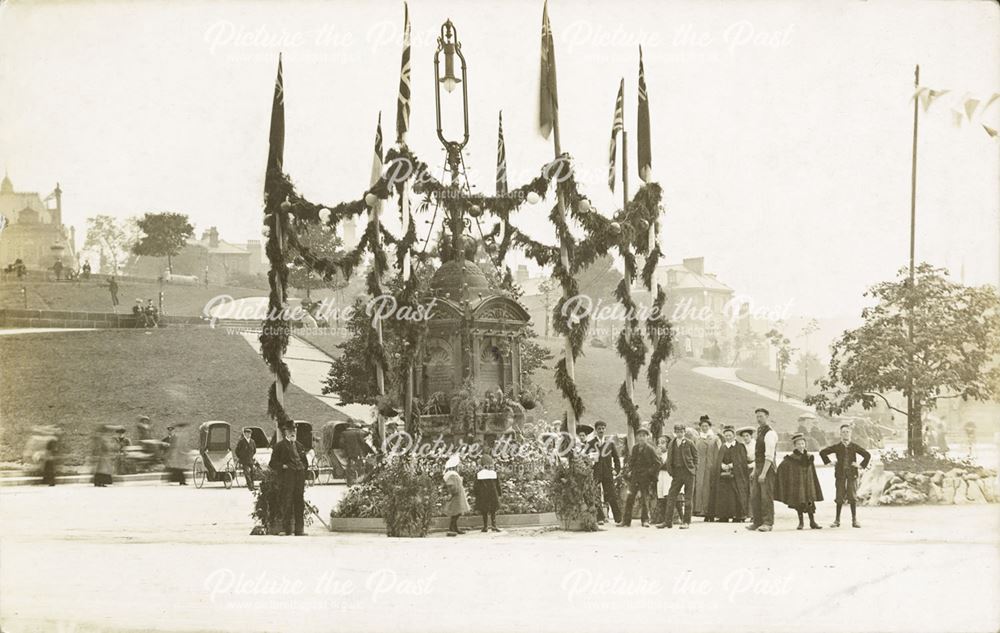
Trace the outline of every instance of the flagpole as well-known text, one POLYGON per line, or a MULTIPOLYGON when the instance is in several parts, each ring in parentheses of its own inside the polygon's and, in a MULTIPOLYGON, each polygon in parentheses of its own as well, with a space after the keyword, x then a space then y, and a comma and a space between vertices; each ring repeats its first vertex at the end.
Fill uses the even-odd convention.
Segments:
MULTIPOLYGON (((622 146, 621 152, 622 158, 622 178, 623 214, 626 210, 629 198, 628 171, 628 155, 627 132, 623 122, 621 134, 622 146)), ((626 359, 625 375, 626 392, 631 403, 635 404, 635 384, 626 359)), ((626 446, 629 451, 635 445, 635 431, 631 424, 627 424, 626 446)), ((630 342, 633 330, 632 323, 632 315, 626 315, 625 327, 628 333, 630 342)), ((624 91, 622 91, 622 110, 624 113, 624 91)), ((631 287, 627 291, 631 295, 631 287)))
MULTIPOLYGON (((908 308, 907 329, 907 337, 909 352, 909 366, 907 378, 907 444, 908 452, 912 453, 921 443, 920 431, 921 425, 918 419, 915 424, 912 416, 914 407, 913 388, 914 379, 912 366, 914 361, 913 346, 914 339, 913 316, 914 305, 911 297, 908 308)), ((912 294, 915 286, 915 231, 916 209, 917 157, 919 98, 915 97, 914 103, 911 165, 910 241, 909 246, 909 288, 912 294)), ((915 91, 919 91, 919 65, 915 65, 915 91)))

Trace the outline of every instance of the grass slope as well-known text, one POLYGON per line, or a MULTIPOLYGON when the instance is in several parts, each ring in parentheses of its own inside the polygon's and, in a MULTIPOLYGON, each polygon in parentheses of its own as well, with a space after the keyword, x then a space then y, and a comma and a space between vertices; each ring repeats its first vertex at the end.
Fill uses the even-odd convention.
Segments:
MULTIPOLYGON (((8 282, 0 284, 0 308, 24 309, 24 300, 20 292, 22 285, 26 288, 28 309, 103 312, 112 312, 110 295, 105 282, 93 280, 74 282, 44 282, 38 281, 22 283, 8 282)), ((213 298, 219 295, 229 295, 235 299, 248 297, 267 296, 267 290, 214 285, 191 286, 164 284, 164 310, 168 315, 181 316, 201 316, 204 306, 213 298)), ((158 283, 125 280, 119 283, 119 312, 129 311, 137 298, 152 299, 156 303, 159 290, 158 283)))
MULTIPOLYGON (((667 424, 680 421, 686 424, 696 424, 700 415, 709 414, 716 428, 724 424, 732 424, 736 426, 755 425, 753 413, 755 408, 762 406, 770 410, 772 419, 779 430, 793 430, 800 410, 757 395, 747 390, 718 381, 694 372, 696 364, 688 360, 678 360, 666 373, 669 396, 676 406, 667 424)), ((618 390, 624 378, 624 363, 614 350, 586 346, 585 355, 577 360, 575 378, 586 408, 582 421, 589 424, 598 419, 606 420, 610 432, 625 433, 625 419, 617 400, 618 390)), ((542 369, 535 373, 535 380, 546 392, 543 404, 543 418, 553 420, 561 417, 564 403, 554 382, 553 369, 542 369)), ((637 400, 640 404, 640 416, 647 421, 654 409, 649 402, 651 391, 645 383, 645 365, 636 386, 637 400)), ((562 342, 557 340, 539 341, 553 352, 553 364, 562 354, 562 342)))
MULTIPOLYGON (((228 335, 218 330, 193 328, 144 331, 119 330, 11 335, 0 337, 0 367, 4 368, 0 389, 0 460, 19 459, 29 428, 38 423, 58 423, 65 429, 70 456, 78 462, 84 456, 93 429, 103 423, 124 424, 133 436, 137 415, 150 415, 157 433, 164 433, 167 423, 190 423, 182 432, 189 448, 197 447, 197 424, 209 420, 227 420, 237 428, 246 425, 271 426, 266 410, 266 392, 272 377, 260 357, 240 336, 228 335)), ((298 417, 318 424, 344 416, 293 385, 286 394, 287 407, 298 417)))

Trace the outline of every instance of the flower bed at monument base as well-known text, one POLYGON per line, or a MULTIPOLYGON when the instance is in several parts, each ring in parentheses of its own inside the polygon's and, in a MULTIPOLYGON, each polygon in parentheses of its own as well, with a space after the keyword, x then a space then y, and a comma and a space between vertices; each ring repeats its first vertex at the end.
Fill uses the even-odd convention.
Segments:
MULTIPOLYGON (((533 527, 547 527, 560 525, 559 520, 554 512, 541 512, 543 513, 497 515, 497 526, 502 529, 533 527)), ((369 533, 386 534, 387 528, 385 520, 381 518, 348 518, 331 516, 329 523, 330 531, 337 532, 369 533)), ((464 529, 472 531, 482 529, 482 519, 480 515, 468 514, 460 518, 459 526, 464 529)), ((428 532, 447 532, 449 519, 445 517, 436 517, 431 520, 428 532)))

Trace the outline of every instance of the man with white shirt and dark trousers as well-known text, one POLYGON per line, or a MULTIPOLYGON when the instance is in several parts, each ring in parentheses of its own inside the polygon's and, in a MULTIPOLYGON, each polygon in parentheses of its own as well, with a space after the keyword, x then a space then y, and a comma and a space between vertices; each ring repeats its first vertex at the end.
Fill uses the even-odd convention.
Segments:
POLYGON ((774 514, 774 506, 775 466, 778 438, 777 432, 769 426, 769 410, 759 407, 755 412, 758 427, 754 452, 754 467, 750 479, 750 492, 752 521, 745 529, 767 532, 773 530, 774 514))

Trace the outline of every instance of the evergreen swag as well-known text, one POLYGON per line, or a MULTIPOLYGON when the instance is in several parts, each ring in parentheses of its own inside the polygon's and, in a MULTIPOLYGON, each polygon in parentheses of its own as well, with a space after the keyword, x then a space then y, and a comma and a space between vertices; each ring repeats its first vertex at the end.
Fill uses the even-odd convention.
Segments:
MULTIPOLYGON (((579 293, 575 275, 613 247, 626 261, 626 274, 616 296, 626 308, 634 308, 626 290, 636 277, 635 255, 647 257, 642 274, 646 287, 652 291, 652 272, 660 258, 659 248, 649 249, 649 231, 655 228, 663 192, 657 183, 645 184, 628 204, 610 219, 597 212, 577 187, 570 155, 564 154, 542 168, 537 178, 503 196, 486 196, 441 183, 405 145, 389 150, 383 176, 359 199, 330 206, 312 203, 297 193, 288 176, 275 170, 268 171, 266 191, 272 192, 265 201, 266 254, 272 267, 269 272, 269 313, 260 338, 264 360, 287 389, 290 373, 281 358, 288 344, 289 322, 282 310, 288 282, 288 256, 299 258, 300 262, 328 281, 338 272, 347 280, 368 252, 374 260, 366 282, 370 296, 383 295, 382 279, 389 266, 383 242, 395 246, 397 269, 417 241, 412 214, 401 238, 370 221, 356 248, 333 258, 317 255, 298 239, 298 230, 305 225, 321 222, 332 226, 366 212, 372 197, 386 201, 394 191, 401 195, 404 179, 412 179, 414 193, 449 210, 460 209, 478 220, 485 210, 500 221, 484 236, 488 253, 494 261, 502 261, 510 247, 517 247, 542 267, 550 266, 564 293, 553 309, 553 330, 569 339, 573 360, 581 355, 590 319, 561 315, 566 298, 579 293), (572 233, 565 218, 554 205, 549 216, 569 257, 563 262, 559 248, 534 241, 512 224, 511 217, 532 194, 542 200, 554 181, 570 217, 584 230, 585 236, 578 240, 572 233)), ((663 317, 646 323, 654 344, 648 375, 651 386, 657 382, 661 362, 670 352, 669 325, 663 317)), ((646 349, 634 318, 617 347, 634 379, 645 360, 646 349)), ((566 369, 565 358, 556 363, 555 382, 579 420, 585 405, 566 369)), ((419 347, 420 332, 411 327, 404 335, 402 362, 407 367, 419 347)), ((396 299, 399 305, 415 305, 419 300, 415 275, 399 289, 396 299)), ((639 426, 635 405, 628 397, 623 383, 619 399, 631 426, 639 426)), ((268 413, 277 420, 290 419, 282 407, 272 386, 269 396, 268 413)), ((664 389, 661 406, 654 415, 654 428, 660 429, 671 408, 664 389)), ((384 347, 370 350, 371 363, 387 371, 389 363, 384 347)), ((655 301, 662 307, 666 300, 661 290, 655 301)))

